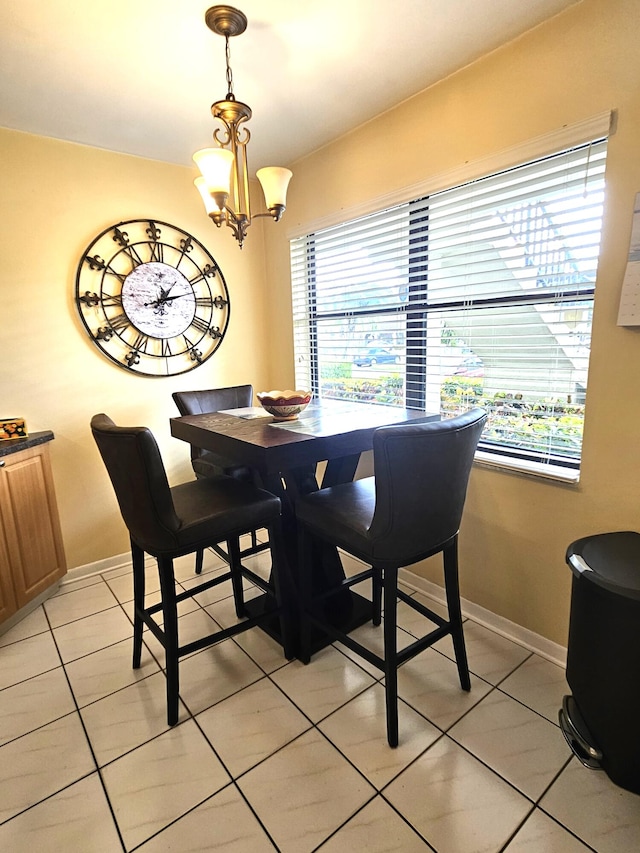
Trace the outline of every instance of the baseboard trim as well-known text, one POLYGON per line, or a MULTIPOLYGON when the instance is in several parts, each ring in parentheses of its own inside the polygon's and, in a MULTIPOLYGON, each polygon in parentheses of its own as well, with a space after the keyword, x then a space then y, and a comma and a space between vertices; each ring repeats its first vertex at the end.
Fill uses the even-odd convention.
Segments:
POLYGON ((126 553, 114 556, 88 564, 70 569, 65 576, 61 583, 61 586, 67 585, 110 570, 131 566, 131 552, 126 553))
MULTIPOLYGON (((466 599, 461 598, 461 606, 463 615, 506 638, 521 645, 542 657, 564 668, 566 664, 567 649, 543 637, 466 599)), ((405 569, 401 569, 399 575, 405 585, 440 604, 446 605, 445 593, 443 588, 405 569)))

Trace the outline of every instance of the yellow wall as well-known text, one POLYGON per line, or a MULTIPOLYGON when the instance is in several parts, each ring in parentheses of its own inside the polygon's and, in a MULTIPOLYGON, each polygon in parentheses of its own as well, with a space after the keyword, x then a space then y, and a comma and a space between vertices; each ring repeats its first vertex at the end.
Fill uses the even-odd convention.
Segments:
POLYGON ((169 418, 178 414, 170 394, 176 390, 249 382, 258 390, 269 385, 267 349, 263 231, 260 221, 254 225, 241 253, 228 228, 218 232, 206 217, 193 183, 194 170, 0 129, 0 342, 0 417, 24 416, 30 431, 53 429, 52 460, 68 564, 71 569, 127 551, 129 542, 106 473, 88 428, 91 415, 103 410, 119 423, 149 425, 159 441, 171 483, 192 477, 188 445, 169 437, 169 418), (73 299, 77 264, 90 241, 105 228, 123 220, 149 217, 181 227, 204 243, 221 266, 230 292, 231 310, 227 334, 212 358, 194 371, 172 378, 150 378, 133 375, 109 362, 90 341, 79 318, 73 299))
MULTIPOLYGON (((640 28, 639 0, 584 0, 552 20, 294 165, 285 228, 294 229, 342 210, 346 211, 444 172, 610 109, 617 111, 618 125, 609 145, 605 220, 596 296, 582 474, 579 486, 571 487, 475 467, 473 471, 461 536, 461 586, 464 597, 556 642, 566 644, 571 574, 563 561, 566 547, 574 538, 598 531, 640 527, 640 454, 638 434, 640 419, 640 333, 616 326, 617 310, 628 248, 634 197, 640 189, 640 53, 636 45, 640 28)), ((268 279, 274 299, 269 305, 275 340, 286 342, 274 353, 270 372, 285 384, 294 381, 287 236, 273 230, 267 239, 268 279)), ((422 569, 430 579, 440 579, 439 567, 432 563, 422 569)))

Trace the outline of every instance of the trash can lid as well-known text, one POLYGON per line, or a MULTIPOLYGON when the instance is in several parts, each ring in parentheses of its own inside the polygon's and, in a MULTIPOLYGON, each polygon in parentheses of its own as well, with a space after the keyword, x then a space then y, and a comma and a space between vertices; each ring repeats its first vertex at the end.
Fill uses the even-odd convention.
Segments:
POLYGON ((566 559, 574 575, 594 583, 620 595, 640 600, 640 533, 628 531, 591 535, 577 540, 570 545, 567 551, 566 559))

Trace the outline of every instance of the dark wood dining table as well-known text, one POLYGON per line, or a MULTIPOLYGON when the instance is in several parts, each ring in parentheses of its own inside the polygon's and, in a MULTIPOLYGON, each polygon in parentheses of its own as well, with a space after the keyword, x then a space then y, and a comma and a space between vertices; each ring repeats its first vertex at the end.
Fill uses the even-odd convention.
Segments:
MULTIPOLYGON (((362 452, 372 449, 374 432, 380 426, 440 420, 439 414, 388 406, 322 399, 311 403, 296 421, 279 422, 259 408, 238 409, 172 418, 170 423, 172 436, 201 448, 220 454, 238 464, 252 468, 257 485, 281 497, 284 547, 290 577, 295 587, 298 570, 297 535, 295 501, 298 496, 318 489, 351 481, 354 477, 362 452), (326 462, 321 484, 317 479, 318 464, 326 462)), ((371 602, 356 593, 345 589, 344 593, 331 598, 332 618, 346 634, 371 617, 371 602)), ((312 569, 316 593, 337 586, 346 576, 337 550, 329 545, 317 548, 312 569)), ((266 606, 265 595, 248 601, 248 610, 254 611, 266 606)), ((328 642, 319 637, 314 645, 317 649, 328 642)), ((276 623, 266 630, 277 638, 276 623)))

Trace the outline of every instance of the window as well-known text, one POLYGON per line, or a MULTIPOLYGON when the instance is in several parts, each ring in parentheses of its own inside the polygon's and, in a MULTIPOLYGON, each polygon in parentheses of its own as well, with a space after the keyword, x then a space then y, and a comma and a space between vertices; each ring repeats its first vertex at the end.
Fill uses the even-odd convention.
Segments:
POLYGON ((315 395, 443 412, 444 417, 480 404, 490 412, 479 450, 512 460, 579 469, 589 360, 592 313, 603 204, 606 139, 601 139, 292 240, 291 245, 292 280, 297 387, 310 387, 315 395))

